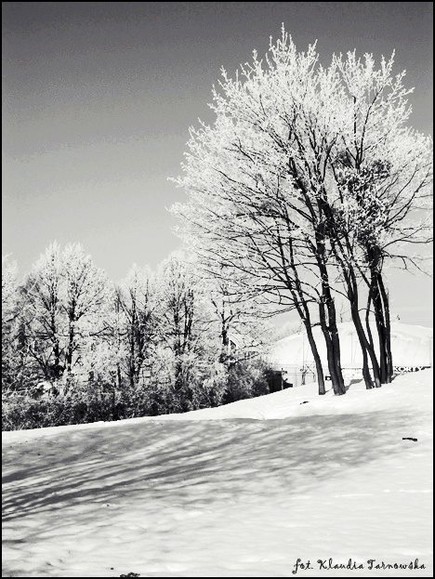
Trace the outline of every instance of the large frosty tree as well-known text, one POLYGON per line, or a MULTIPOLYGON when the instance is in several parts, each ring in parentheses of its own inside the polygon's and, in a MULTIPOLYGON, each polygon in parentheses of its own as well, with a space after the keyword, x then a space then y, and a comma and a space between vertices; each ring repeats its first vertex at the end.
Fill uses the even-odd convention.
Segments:
MULTIPOLYGON (((334 254, 341 267, 356 329, 361 343, 364 357, 370 357, 375 385, 391 381, 393 371, 391 347, 389 299, 383 273, 384 264, 394 258, 400 258, 405 265, 417 264, 412 252, 405 246, 429 243, 431 234, 431 226, 429 209, 432 196, 432 141, 406 126, 411 110, 407 100, 410 91, 403 84, 404 73, 393 75, 393 57, 388 61, 383 59, 377 69, 371 54, 357 60, 355 53, 349 53, 346 60, 341 57, 334 58, 342 88, 342 99, 348 114, 340 130, 340 141, 331 160, 332 184, 337 186, 338 198, 331 208, 331 237, 334 254), (359 317, 358 290, 358 276, 364 280, 368 289, 365 333, 359 317), (369 321, 371 308, 374 312, 379 345, 379 359, 376 359, 369 321)), ((364 372, 368 373, 367 359, 364 372)))
POLYGON ((271 48, 263 61, 254 53, 252 62, 241 67, 235 78, 230 78, 225 71, 210 105, 215 115, 214 125, 192 129, 182 175, 177 181, 190 197, 188 203, 175 207, 184 220, 184 234, 207 265, 231 271, 249 283, 253 291, 280 305, 295 309, 304 324, 316 364, 320 393, 324 393, 323 370, 311 328, 316 322, 320 325, 326 344, 329 371, 335 393, 345 394, 341 365, 335 296, 339 293, 348 299, 364 359, 363 375, 368 389, 390 380, 392 368, 389 333, 389 302, 381 270, 385 260, 396 255, 394 248, 406 241, 425 241, 427 224, 420 214, 425 208, 431 180, 431 141, 408 128, 407 90, 403 86, 403 74, 393 76, 393 60, 382 60, 377 67, 371 54, 357 60, 355 53, 333 58, 328 68, 320 66, 315 46, 300 54, 284 29, 281 37, 271 48), (370 324, 363 325, 360 285, 366 286, 368 310, 373 306, 381 347, 380 357, 376 355, 370 324))

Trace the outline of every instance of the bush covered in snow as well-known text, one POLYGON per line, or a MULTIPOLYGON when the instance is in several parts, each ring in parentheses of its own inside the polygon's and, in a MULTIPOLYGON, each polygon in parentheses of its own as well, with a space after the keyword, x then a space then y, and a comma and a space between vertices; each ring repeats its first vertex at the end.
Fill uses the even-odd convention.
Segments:
POLYGON ((218 362, 202 372, 195 366, 189 381, 184 382, 179 388, 176 384, 174 375, 172 381, 159 383, 155 378, 146 383, 131 386, 126 380, 120 385, 113 383, 70 383, 67 388, 62 384, 43 394, 37 387, 26 391, 8 391, 3 393, 2 408, 2 430, 14 430, 118 420, 129 418, 186 412, 191 410, 214 407, 237 400, 254 397, 269 393, 267 365, 260 361, 239 361, 230 367, 218 362))

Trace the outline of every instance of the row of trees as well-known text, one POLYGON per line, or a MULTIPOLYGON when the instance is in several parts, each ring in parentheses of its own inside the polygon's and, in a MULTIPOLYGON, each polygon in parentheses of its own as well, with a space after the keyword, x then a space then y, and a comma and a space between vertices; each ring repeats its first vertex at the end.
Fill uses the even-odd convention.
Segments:
POLYGON ((164 262, 156 273, 133 266, 125 280, 118 284, 111 283, 78 243, 68 245, 63 249, 55 242, 45 252, 22 283, 17 283, 16 267, 9 259, 3 260, 2 291, 2 364, 4 392, 11 394, 24 391, 37 394, 37 385, 51 384, 64 395, 82 388, 103 386, 114 393, 128 392, 137 399, 137 409, 132 404, 131 415, 142 412, 140 398, 153 396, 146 413, 181 411, 218 404, 259 392, 249 391, 261 378, 260 373, 253 373, 243 389, 238 388, 234 378, 253 348, 259 354, 266 335, 256 318, 254 305, 231 296, 229 281, 205 281, 186 260, 173 256, 164 262), (231 354, 230 336, 239 343, 236 355, 231 354))
POLYGON ((181 176, 174 181, 186 191, 189 201, 173 208, 181 218, 180 233, 212 275, 235 279, 242 293, 297 312, 305 328, 316 366, 320 393, 325 393, 324 371, 312 329, 319 324, 326 344, 328 368, 335 394, 345 394, 340 355, 340 342, 337 324, 337 299, 347 299, 363 355, 363 376, 368 389, 390 382, 393 376, 389 294, 385 279, 385 267, 398 262, 405 268, 422 266, 420 257, 409 248, 430 242, 431 228, 429 208, 432 178, 432 140, 406 126, 411 110, 407 100, 411 91, 403 85, 404 73, 393 74, 393 58, 376 63, 372 55, 357 58, 355 52, 333 57, 329 67, 322 67, 314 44, 305 52, 298 52, 290 36, 283 29, 281 38, 271 46, 263 61, 255 55, 232 79, 224 72, 210 106, 215 116, 214 124, 192 129, 181 176))

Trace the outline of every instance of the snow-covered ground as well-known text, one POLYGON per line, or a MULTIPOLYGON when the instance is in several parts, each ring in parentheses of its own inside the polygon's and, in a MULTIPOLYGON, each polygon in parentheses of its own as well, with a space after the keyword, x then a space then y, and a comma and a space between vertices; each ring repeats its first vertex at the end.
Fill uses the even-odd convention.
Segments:
POLYGON ((154 419, 146 418, 109 423, 3 433, 3 576, 76 577, 114 577, 134 571, 142 576, 291 577, 297 559, 311 562, 311 570, 299 570, 296 576, 372 577, 377 576, 432 577, 431 526, 432 370, 426 370, 398 377, 392 385, 368 392, 355 383, 345 397, 316 397, 314 384, 219 408, 154 419), (427 568, 416 570, 369 570, 369 559, 388 564, 418 562, 427 568), (317 561, 333 559, 332 564, 347 564, 350 559, 365 569, 326 571, 317 561))

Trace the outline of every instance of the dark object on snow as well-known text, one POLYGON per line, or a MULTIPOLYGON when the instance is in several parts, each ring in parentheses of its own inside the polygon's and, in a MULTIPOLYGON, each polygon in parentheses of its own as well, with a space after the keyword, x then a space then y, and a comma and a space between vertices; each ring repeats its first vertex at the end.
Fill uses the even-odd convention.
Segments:
POLYGON ((270 370, 267 374, 267 380, 269 388, 270 394, 287 388, 292 388, 293 384, 286 381, 284 376, 287 372, 283 370, 270 370))
POLYGON ((408 440, 416 442, 418 441, 418 439, 413 437, 402 437, 402 440, 408 440))
POLYGON ((132 572, 127 573, 129 574, 121 574, 120 577, 140 577, 140 574, 132 572))
POLYGON ((304 401, 300 403, 300 405, 305 404, 310 402, 308 401, 304 401))

